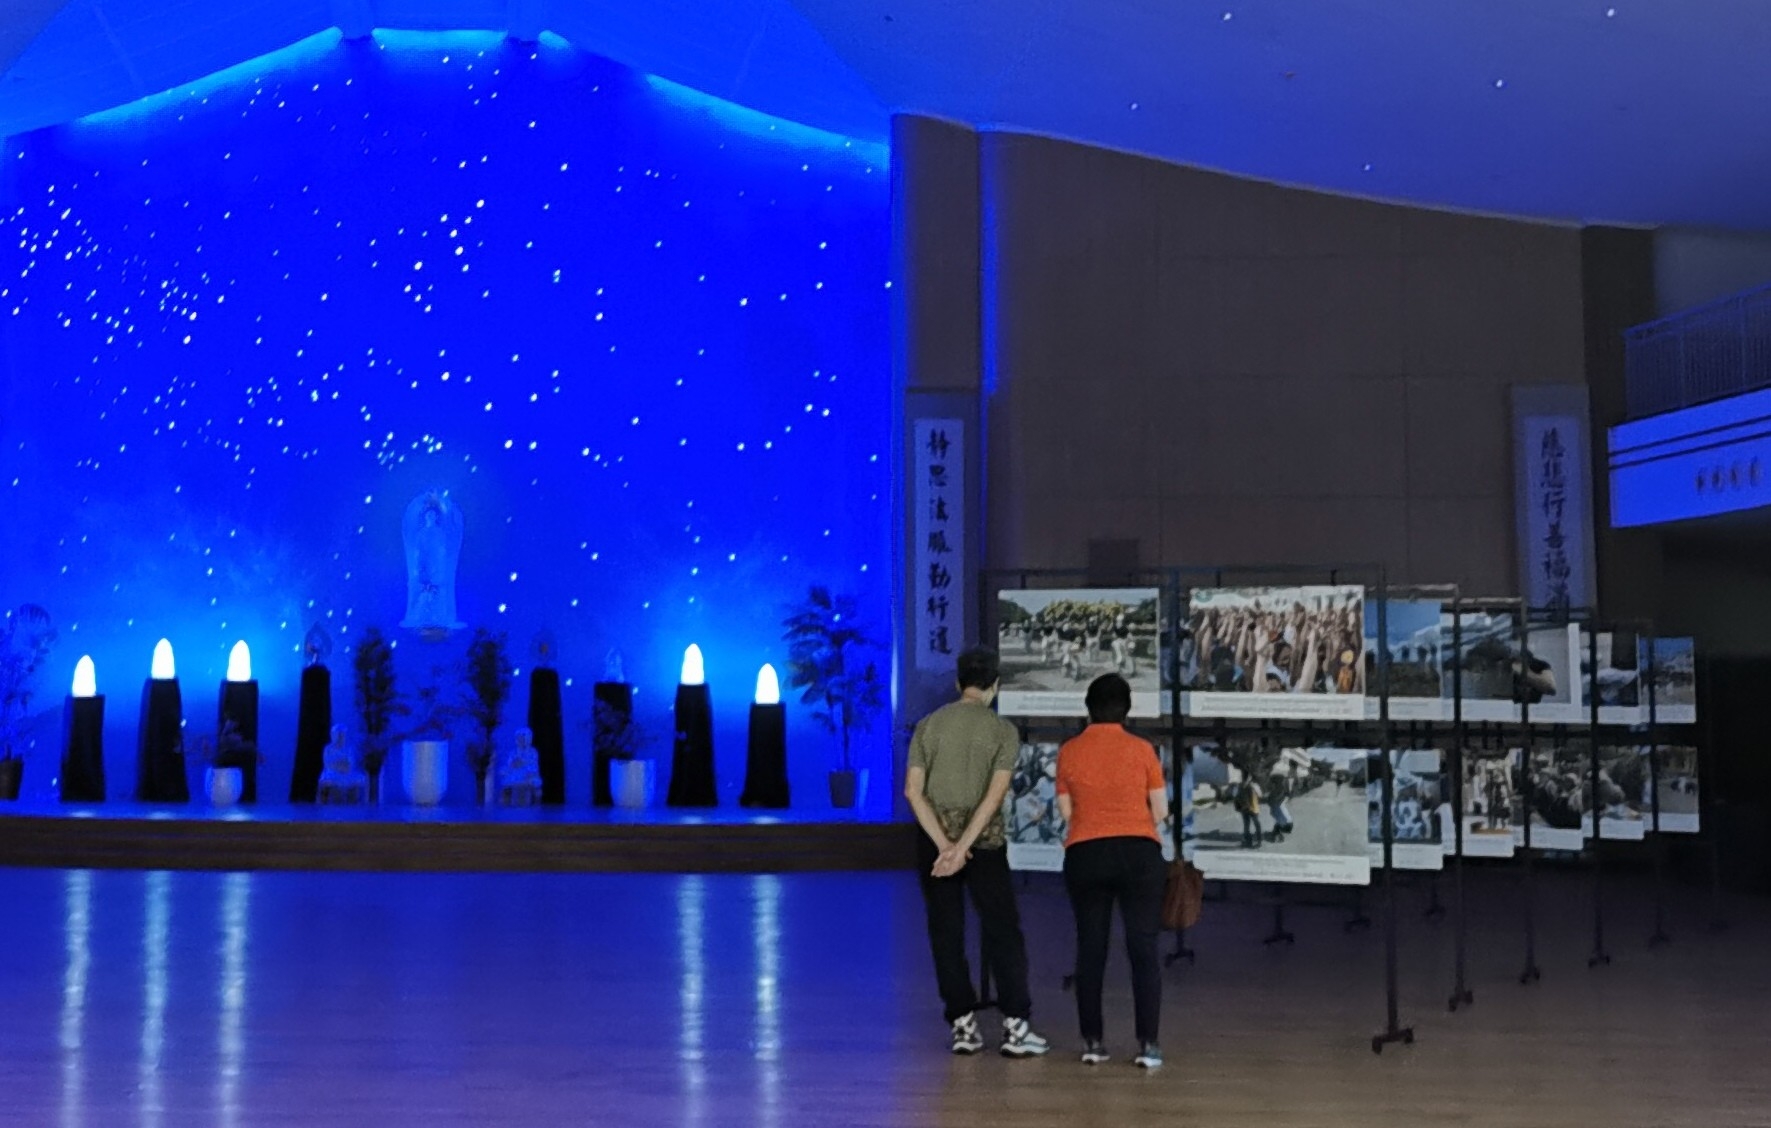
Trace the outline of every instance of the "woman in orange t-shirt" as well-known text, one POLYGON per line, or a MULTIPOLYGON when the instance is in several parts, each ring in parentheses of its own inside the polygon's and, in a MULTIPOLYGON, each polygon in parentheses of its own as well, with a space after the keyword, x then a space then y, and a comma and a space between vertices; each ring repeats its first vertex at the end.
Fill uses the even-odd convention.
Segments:
POLYGON ((1132 970, 1139 1055, 1133 1061, 1142 1068, 1158 1068, 1162 1061, 1158 1038, 1161 996, 1161 972, 1158 945, 1166 872, 1157 828, 1169 814, 1167 787, 1154 747, 1123 729, 1132 702, 1129 684, 1117 674, 1105 674, 1090 684, 1086 697, 1091 726, 1060 748, 1056 779, 1057 803, 1068 824, 1064 873, 1077 924, 1076 998, 1084 1047, 1082 1061, 1091 1065, 1106 1062, 1102 994, 1114 903, 1118 902, 1132 970))

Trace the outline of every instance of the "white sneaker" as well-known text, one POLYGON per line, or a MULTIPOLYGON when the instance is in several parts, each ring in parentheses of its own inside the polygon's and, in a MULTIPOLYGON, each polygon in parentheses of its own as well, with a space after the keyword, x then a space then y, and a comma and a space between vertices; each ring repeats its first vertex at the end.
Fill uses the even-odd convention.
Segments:
POLYGON ((1080 1059, 1083 1064, 1092 1065, 1102 1064, 1110 1061, 1110 1055, 1101 1041, 1096 1040, 1086 1042, 1080 1059))
POLYGON ((984 1046, 984 1041, 974 1015, 969 1013, 953 1021, 952 1030, 951 1052, 957 1055, 970 1055, 979 1052, 984 1046))
POLYGON ((1140 1052, 1134 1059, 1134 1064, 1146 1070, 1155 1070, 1161 1068, 1163 1061, 1162 1053, 1158 1045, 1152 1042, 1144 1042, 1141 1047, 1140 1052))
POLYGON ((1050 1046, 1045 1039, 1032 1031, 1027 1019, 1003 1018, 1003 1041, 999 1050, 1003 1056, 1017 1058, 1042 1056, 1048 1052, 1050 1046))

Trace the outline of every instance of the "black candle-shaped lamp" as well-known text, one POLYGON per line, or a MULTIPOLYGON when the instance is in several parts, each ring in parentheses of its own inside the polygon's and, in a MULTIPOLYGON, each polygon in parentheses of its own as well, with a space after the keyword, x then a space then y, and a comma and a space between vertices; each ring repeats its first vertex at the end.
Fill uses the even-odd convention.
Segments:
POLYGON ((291 803, 313 803, 317 801, 320 778, 325 768, 326 750, 331 739, 332 721, 330 672, 325 663, 331 652, 331 639, 324 627, 316 623, 308 632, 303 642, 304 666, 301 675, 296 743, 289 798, 291 803))
POLYGON ((557 644, 551 631, 544 630, 536 634, 532 647, 535 664, 529 679, 528 723, 541 781, 540 802, 549 805, 565 804, 566 791, 563 724, 560 680, 557 668, 557 644))
POLYGON ((137 799, 143 802, 178 803, 188 802, 190 798, 183 749, 183 723, 181 690, 176 677, 173 651, 169 640, 163 638, 155 646, 149 678, 144 686, 138 742, 137 799))
POLYGON ((610 776, 612 759, 630 753, 633 704, 633 688, 626 682, 623 661, 619 652, 612 650, 606 658, 604 677, 593 686, 592 806, 609 808, 615 804, 610 776))
POLYGON ((765 663, 759 672, 755 696, 750 710, 745 784, 740 799, 740 806, 758 808, 785 808, 789 806, 789 790, 786 761, 786 708, 781 701, 778 676, 773 666, 765 663))
POLYGON ((698 645, 691 644, 685 652, 680 683, 675 696, 675 738, 671 777, 667 798, 668 805, 675 807, 712 807, 718 804, 713 761, 713 730, 710 692, 705 680, 703 656, 698 645))
POLYGON ((244 639, 236 642, 230 652, 225 679, 220 688, 218 715, 218 732, 232 730, 238 762, 227 766, 239 766, 242 772, 241 803, 255 803, 258 763, 259 685, 252 677, 249 648, 244 639))
POLYGON ((61 767, 60 792, 63 802, 102 802, 105 798, 105 781, 103 755, 103 724, 105 699, 97 693, 95 667, 91 656, 83 656, 76 665, 71 694, 64 703, 64 754, 61 767))

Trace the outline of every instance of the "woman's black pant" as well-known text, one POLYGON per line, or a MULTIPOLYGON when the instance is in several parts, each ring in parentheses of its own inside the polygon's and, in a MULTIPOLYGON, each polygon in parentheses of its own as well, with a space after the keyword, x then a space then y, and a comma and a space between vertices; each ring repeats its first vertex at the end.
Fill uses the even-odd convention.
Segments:
POLYGON ((1138 1041, 1158 1042, 1161 996, 1161 970, 1158 946, 1162 905, 1166 882, 1166 868, 1158 841, 1141 837, 1113 837, 1085 841, 1066 848, 1064 867, 1065 882, 1072 902, 1077 928, 1076 996, 1082 1037, 1086 1042, 1104 1039, 1102 996, 1114 904, 1119 906, 1132 975, 1138 1041))

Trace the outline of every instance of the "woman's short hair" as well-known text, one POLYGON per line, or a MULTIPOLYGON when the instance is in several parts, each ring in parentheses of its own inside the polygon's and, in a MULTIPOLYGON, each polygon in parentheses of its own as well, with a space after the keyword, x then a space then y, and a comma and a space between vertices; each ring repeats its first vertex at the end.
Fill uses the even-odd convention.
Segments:
POLYGON ((1117 673, 1108 673, 1096 678, 1090 685, 1086 693, 1085 702, 1091 723, 1122 724, 1129 714, 1131 706, 1131 689, 1128 682, 1117 673))

